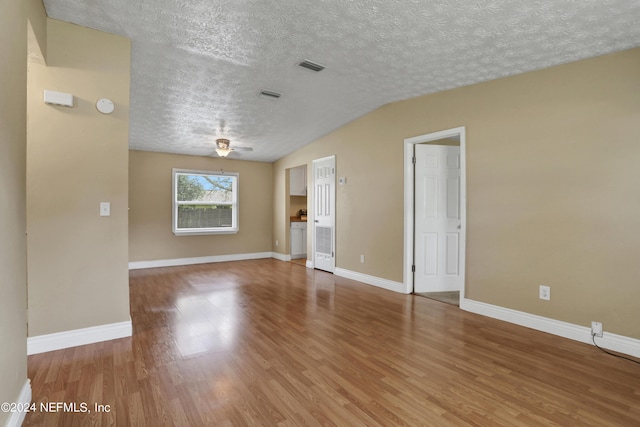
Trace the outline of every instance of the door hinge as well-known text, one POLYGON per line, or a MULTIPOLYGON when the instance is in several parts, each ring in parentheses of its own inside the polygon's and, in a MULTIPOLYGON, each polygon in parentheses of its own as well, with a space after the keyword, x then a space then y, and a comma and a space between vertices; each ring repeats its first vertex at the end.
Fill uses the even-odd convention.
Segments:
POLYGON ((415 166, 416 162, 416 158, 414 155, 412 158, 412 162, 415 166))
POLYGON ((413 272, 415 272, 415 265, 412 265, 411 270, 413 272))
POLYGON ((334 252, 332 250, 332 257, 334 257, 334 252))

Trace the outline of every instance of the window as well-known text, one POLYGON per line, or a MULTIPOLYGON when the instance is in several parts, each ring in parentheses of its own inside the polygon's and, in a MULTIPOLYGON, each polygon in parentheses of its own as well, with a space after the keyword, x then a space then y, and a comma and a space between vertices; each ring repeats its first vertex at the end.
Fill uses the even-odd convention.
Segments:
POLYGON ((178 235, 223 234, 238 233, 238 185, 239 175, 235 173, 198 171, 189 170, 173 169, 173 234, 178 235))

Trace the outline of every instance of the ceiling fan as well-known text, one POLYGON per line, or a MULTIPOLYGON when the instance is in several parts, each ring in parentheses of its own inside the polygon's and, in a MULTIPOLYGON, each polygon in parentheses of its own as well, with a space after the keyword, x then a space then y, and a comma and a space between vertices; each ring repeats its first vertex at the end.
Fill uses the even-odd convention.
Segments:
POLYGON ((230 144, 230 139, 220 138, 216 140, 216 147, 215 152, 221 157, 226 157, 233 151, 253 151, 252 147, 242 147, 240 146, 232 148, 230 144))

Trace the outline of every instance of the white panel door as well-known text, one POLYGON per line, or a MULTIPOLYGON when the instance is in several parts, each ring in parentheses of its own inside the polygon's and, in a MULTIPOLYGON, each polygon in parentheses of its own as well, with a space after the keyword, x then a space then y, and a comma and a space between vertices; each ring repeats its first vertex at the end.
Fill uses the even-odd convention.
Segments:
POLYGON ((313 209, 314 220, 313 227, 314 250, 313 253, 314 267, 323 271, 333 272, 335 268, 335 156, 325 158, 313 161, 314 192, 313 209))
POLYGON ((423 144, 416 144, 415 149, 416 162, 415 167, 415 263, 414 286, 415 292, 459 291, 462 287, 460 241, 461 224, 460 195, 461 186, 460 147, 423 144))

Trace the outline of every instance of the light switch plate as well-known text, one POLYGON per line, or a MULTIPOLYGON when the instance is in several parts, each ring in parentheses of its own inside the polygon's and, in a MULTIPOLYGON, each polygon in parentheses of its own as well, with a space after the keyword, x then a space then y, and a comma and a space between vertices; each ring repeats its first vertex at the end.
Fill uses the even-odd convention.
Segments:
POLYGON ((100 202, 100 216, 106 216, 104 217, 110 216, 110 203, 108 202, 100 202))

